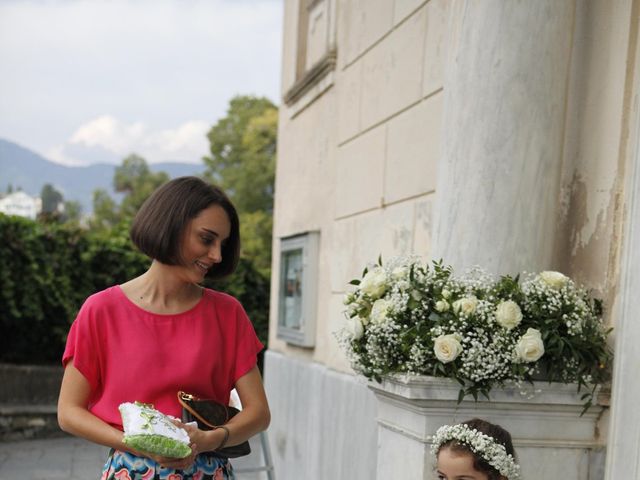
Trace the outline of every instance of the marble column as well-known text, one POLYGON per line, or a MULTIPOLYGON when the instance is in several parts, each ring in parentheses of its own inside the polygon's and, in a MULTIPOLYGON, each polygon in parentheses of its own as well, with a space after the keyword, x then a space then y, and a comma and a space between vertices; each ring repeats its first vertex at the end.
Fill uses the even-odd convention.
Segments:
POLYGON ((473 265, 480 265, 495 273, 514 273, 551 267, 556 211, 558 207, 568 78, 571 54, 574 2, 553 0, 519 1, 485 0, 479 2, 455 0, 452 5, 449 27, 449 46, 444 85, 443 152, 438 165, 433 257, 443 259, 458 271, 473 265))

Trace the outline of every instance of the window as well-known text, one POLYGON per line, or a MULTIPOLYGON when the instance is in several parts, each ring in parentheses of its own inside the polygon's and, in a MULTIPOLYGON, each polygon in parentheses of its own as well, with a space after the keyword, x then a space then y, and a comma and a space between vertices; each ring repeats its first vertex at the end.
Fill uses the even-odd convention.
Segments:
POLYGON ((319 232, 308 232, 303 234, 281 239, 280 256, 280 269, 277 336, 291 344, 307 347, 313 347, 315 343, 315 330, 319 232))
POLYGON ((335 18, 334 1, 328 0, 299 0, 298 20, 297 47, 295 62, 295 84, 284 94, 284 100, 287 105, 291 106, 299 102, 302 107, 315 99, 333 84, 333 73, 336 63, 335 32, 335 18))

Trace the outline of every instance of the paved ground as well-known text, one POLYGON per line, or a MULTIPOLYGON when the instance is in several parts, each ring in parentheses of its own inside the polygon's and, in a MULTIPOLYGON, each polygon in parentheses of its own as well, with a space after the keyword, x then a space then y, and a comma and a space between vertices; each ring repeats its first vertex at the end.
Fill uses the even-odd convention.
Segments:
MULTIPOLYGON (((73 437, 62 437, 58 438, 0 443, 0 480, 55 480, 59 479, 74 480, 85 480, 98 479, 103 464, 105 460, 108 449, 73 437)), ((262 465, 262 451, 258 437, 252 443, 252 454, 232 462, 237 469, 262 465)), ((267 480, 267 475, 263 472, 258 473, 237 473, 237 480, 267 480)))

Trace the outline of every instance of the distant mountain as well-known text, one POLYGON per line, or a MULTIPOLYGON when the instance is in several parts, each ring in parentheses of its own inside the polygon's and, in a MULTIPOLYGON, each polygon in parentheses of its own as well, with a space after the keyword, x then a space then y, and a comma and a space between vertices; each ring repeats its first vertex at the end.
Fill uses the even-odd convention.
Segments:
MULTIPOLYGON (((62 193, 65 200, 74 200, 80 202, 84 214, 91 213, 93 191, 97 189, 105 189, 113 198, 120 198, 114 191, 112 184, 115 169, 117 165, 105 164, 98 164, 80 167, 71 167, 58 164, 50 161, 35 152, 9 141, 0 139, 0 193, 4 194, 10 184, 14 190, 19 188, 33 196, 38 196, 44 184, 49 183, 62 193)), ((164 171, 172 178, 187 175, 200 175, 204 170, 204 164, 167 163, 149 164, 151 171, 164 171)))

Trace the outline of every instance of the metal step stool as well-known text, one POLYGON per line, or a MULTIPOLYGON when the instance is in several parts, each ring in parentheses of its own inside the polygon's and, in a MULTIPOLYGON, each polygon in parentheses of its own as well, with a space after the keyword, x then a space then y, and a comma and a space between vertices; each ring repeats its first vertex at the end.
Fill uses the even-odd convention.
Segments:
POLYGON ((244 473, 266 472, 268 480, 275 480, 274 466, 273 465, 271 454, 266 431, 264 431, 259 433, 262 453, 264 463, 262 466, 252 467, 235 468, 234 471, 239 474, 244 473))

